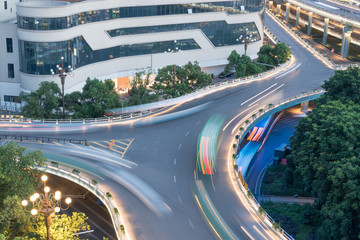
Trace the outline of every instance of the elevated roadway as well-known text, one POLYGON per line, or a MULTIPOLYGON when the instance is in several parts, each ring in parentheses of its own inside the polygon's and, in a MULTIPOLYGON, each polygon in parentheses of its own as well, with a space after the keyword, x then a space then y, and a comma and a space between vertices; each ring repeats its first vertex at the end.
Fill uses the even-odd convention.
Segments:
MULTIPOLYGON (((233 141, 238 122, 252 111, 264 107, 271 103, 275 104, 305 92, 310 92, 314 89, 320 89, 323 81, 333 75, 333 71, 308 52, 303 46, 293 39, 269 17, 265 16, 265 24, 280 40, 290 45, 297 64, 296 70, 285 72, 277 76, 223 89, 193 101, 178 105, 163 115, 162 121, 156 122, 148 121, 136 126, 136 121, 115 125, 107 125, 75 132, 61 131, 40 134, 47 136, 85 139, 93 141, 100 141, 120 138, 125 139, 135 138, 122 160, 114 157, 111 161, 103 159, 99 155, 91 156, 81 148, 77 150, 86 154, 75 156, 82 164, 90 165, 98 171, 105 169, 113 174, 119 174, 117 170, 126 171, 139 178, 161 197, 171 213, 159 216, 152 211, 130 191, 120 184, 104 175, 99 180, 108 184, 110 190, 114 197, 121 200, 122 209, 126 210, 126 218, 131 228, 128 233, 131 239, 215 239, 213 233, 203 219, 193 196, 194 176, 197 138, 207 120, 214 114, 224 115, 226 119, 219 138, 218 147, 218 170, 212 178, 204 179, 204 186, 214 206, 235 235, 240 239, 273 239, 271 232, 248 211, 229 181, 229 174, 227 168, 228 147, 233 141), (202 106, 189 114, 174 118, 169 113, 175 113, 181 114, 188 109, 193 109, 198 106, 202 106), (130 168, 117 164, 125 160, 134 163, 130 168)), ((64 155, 74 155, 67 148, 53 145, 50 149, 64 155)), ((48 147, 39 144, 34 147, 44 149, 48 147)), ((30 134, 38 134, 35 129, 30 134)))

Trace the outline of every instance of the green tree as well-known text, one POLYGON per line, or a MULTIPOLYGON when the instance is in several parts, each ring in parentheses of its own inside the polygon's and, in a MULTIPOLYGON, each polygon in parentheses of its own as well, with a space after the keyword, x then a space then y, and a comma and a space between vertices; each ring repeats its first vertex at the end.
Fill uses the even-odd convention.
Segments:
POLYGON ((323 219, 322 224, 318 232, 319 238, 324 239, 355 239, 360 233, 360 194, 359 196, 360 188, 359 182, 360 176, 360 142, 357 137, 360 136, 360 105, 352 102, 344 103, 340 101, 331 100, 324 103, 318 104, 308 117, 301 120, 294 135, 290 141, 292 147, 292 151, 289 157, 294 164, 295 169, 294 175, 300 174, 306 190, 312 191, 317 198, 316 202, 316 206, 320 211, 323 219))
POLYGON ((151 72, 146 73, 144 71, 140 72, 137 72, 132 82, 131 83, 130 97, 128 102, 127 105, 136 105, 148 103, 156 101, 159 97, 156 95, 150 95, 149 96, 147 87, 149 84, 149 80, 151 73, 151 72))
POLYGON ((38 179, 34 177, 38 174, 37 170, 30 168, 34 165, 43 165, 46 160, 42 155, 41 151, 33 151, 26 154, 24 153, 25 149, 12 142, 8 142, 10 143, 5 144, 0 147, 0 203, 3 203, 4 199, 10 196, 18 195, 21 198, 26 198, 34 192, 39 183, 38 179))
POLYGON ((21 92, 19 98, 22 101, 26 102, 26 104, 22 109, 22 115, 27 117, 40 118, 55 118, 59 116, 60 112, 60 103, 62 98, 61 91, 57 84, 54 82, 41 82, 39 88, 35 91, 29 93, 21 92))
POLYGON ((1 209, 0 213, 0 232, 4 233, 9 238, 14 238, 17 236, 29 236, 29 231, 33 231, 31 219, 29 213, 28 215, 21 204, 20 205, 21 199, 17 196, 9 196, 4 199, 1 209))
POLYGON ((335 75, 331 77, 323 84, 323 88, 327 91, 325 96, 326 96, 325 100, 328 98, 336 100, 340 100, 344 102, 352 101, 358 104, 360 103, 360 73, 359 75, 360 69, 357 67, 351 67, 344 71, 340 70, 335 71, 335 75))
POLYGON ((83 103, 82 98, 82 93, 78 91, 76 91, 65 95, 65 109, 71 114, 73 118, 82 118, 83 116, 81 112, 81 108, 83 103))
POLYGON ((279 61, 279 63, 285 63, 289 58, 291 54, 290 48, 284 43, 282 42, 278 43, 277 43, 273 49, 272 53, 276 59, 277 57, 279 61))
POLYGON ((202 72, 198 62, 193 63, 189 62, 182 67, 176 65, 176 68, 172 65, 167 66, 160 69, 155 79, 156 81, 153 87, 156 90, 160 90, 164 92, 165 96, 177 97, 193 91, 197 88, 205 86, 211 83, 212 79, 210 74, 202 72))
MULTIPOLYGON (((84 231, 89 230, 90 228, 86 221, 89 218, 83 213, 73 212, 71 217, 64 214, 60 215, 56 214, 51 216, 50 233, 52 239, 61 240, 80 240, 79 236, 75 234, 84 231)), ((40 217, 36 224, 36 228, 35 232, 38 234, 40 239, 46 239, 47 232, 43 217, 40 217)))
POLYGON ((114 88, 115 86, 114 82, 110 80, 106 80, 103 82, 98 79, 92 79, 88 78, 84 87, 83 86, 82 98, 82 102, 81 113, 84 118, 92 118, 104 116, 105 110, 118 107, 120 106, 120 96, 116 92, 114 88))

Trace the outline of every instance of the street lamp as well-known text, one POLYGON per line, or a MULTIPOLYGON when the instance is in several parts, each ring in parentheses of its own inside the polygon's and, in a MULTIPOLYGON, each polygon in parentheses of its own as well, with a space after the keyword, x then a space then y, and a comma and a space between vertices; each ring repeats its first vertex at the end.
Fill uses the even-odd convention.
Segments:
POLYGON ((247 53, 247 49, 248 45, 251 41, 251 39, 252 35, 251 34, 249 38, 247 35, 248 29, 247 27, 245 30, 244 38, 243 35, 240 35, 240 37, 236 39, 237 42, 242 43, 244 44, 245 54, 246 57, 247 53))
MULTIPOLYGON (((63 210, 67 210, 71 202, 71 198, 66 198, 65 201, 67 205, 66 209, 61 207, 61 192, 57 191, 54 193, 50 193, 50 187, 46 186, 47 176, 43 175, 41 179, 44 185, 44 193, 36 193, 31 196, 30 200, 32 203, 32 208, 29 212, 34 216, 39 213, 43 215, 45 220, 45 223, 47 231, 47 240, 50 240, 50 226, 51 216, 54 212, 58 212, 62 209, 63 210)), ((28 200, 24 200, 20 203, 25 207, 25 211, 28 204, 28 200)))
POLYGON ((64 68, 64 58, 62 55, 61 60, 61 67, 58 63, 58 65, 56 65, 56 70, 50 69, 51 74, 54 75, 58 75, 61 80, 62 88, 62 97, 63 107, 62 112, 63 118, 65 121, 65 108, 64 93, 64 89, 65 79, 67 75, 72 76, 74 75, 74 71, 72 67, 69 64, 69 66, 64 68))
MULTIPOLYGON (((174 40, 174 48, 173 50, 169 48, 166 52, 165 50, 165 53, 174 53, 181 52, 181 48, 180 50, 176 45, 177 45, 177 40, 174 40)), ((174 84, 176 80, 176 64, 174 64, 174 84)))

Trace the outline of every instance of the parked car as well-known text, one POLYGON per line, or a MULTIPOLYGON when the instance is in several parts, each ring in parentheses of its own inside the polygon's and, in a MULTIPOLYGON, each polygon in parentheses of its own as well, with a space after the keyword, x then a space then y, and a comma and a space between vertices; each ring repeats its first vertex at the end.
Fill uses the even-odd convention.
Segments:
POLYGON ((225 72, 227 73, 222 72, 219 76, 220 79, 224 79, 233 77, 235 74, 234 72, 225 72))

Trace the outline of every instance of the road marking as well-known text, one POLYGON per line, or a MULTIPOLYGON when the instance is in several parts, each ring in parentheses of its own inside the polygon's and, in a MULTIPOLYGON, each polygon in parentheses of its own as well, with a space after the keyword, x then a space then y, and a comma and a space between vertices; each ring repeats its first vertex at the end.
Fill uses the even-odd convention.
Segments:
POLYGON ((201 122, 199 121, 195 124, 197 125, 201 122))
POLYGON ((280 78, 292 72, 301 66, 302 63, 299 63, 297 66, 292 69, 291 69, 288 71, 274 78, 276 79, 280 78))
POLYGON ((267 237, 266 238, 254 224, 253 227, 257 232, 258 233, 265 239, 269 239, 267 237))
POLYGON ((176 157, 174 160, 174 165, 176 165, 176 157))
POLYGON ((183 204, 181 198, 179 194, 178 197, 180 204, 183 204))
POLYGON ((174 183, 176 183, 176 176, 174 174, 174 183))
POLYGON ((247 232, 243 226, 241 226, 241 228, 248 236, 251 240, 254 240, 254 238, 247 232))
POLYGON ((188 220, 188 221, 190 225, 193 229, 195 229, 193 224, 190 219, 189 217, 188 220))
POLYGON ((224 132, 226 128, 239 116, 243 113, 249 110, 251 108, 249 108, 245 109, 245 110, 241 112, 237 115, 231 120, 227 123, 229 124, 226 124, 226 125, 223 129, 224 132))
POLYGON ((274 84, 261 92, 247 100, 240 105, 243 105, 251 100, 256 97, 260 95, 266 91, 270 89, 276 85, 278 84, 276 83, 274 84))
POLYGON ((189 131, 188 131, 185 136, 188 136, 189 135, 189 131))
POLYGON ((178 149, 179 150, 180 149, 182 144, 179 144, 178 149))
POLYGON ((124 151, 122 155, 123 156, 124 156, 130 146, 134 140, 134 139, 133 137, 124 151))
POLYGON ((281 85, 265 95, 255 101, 248 106, 250 107, 251 106, 262 99, 271 94, 286 84, 283 84, 281 85))

